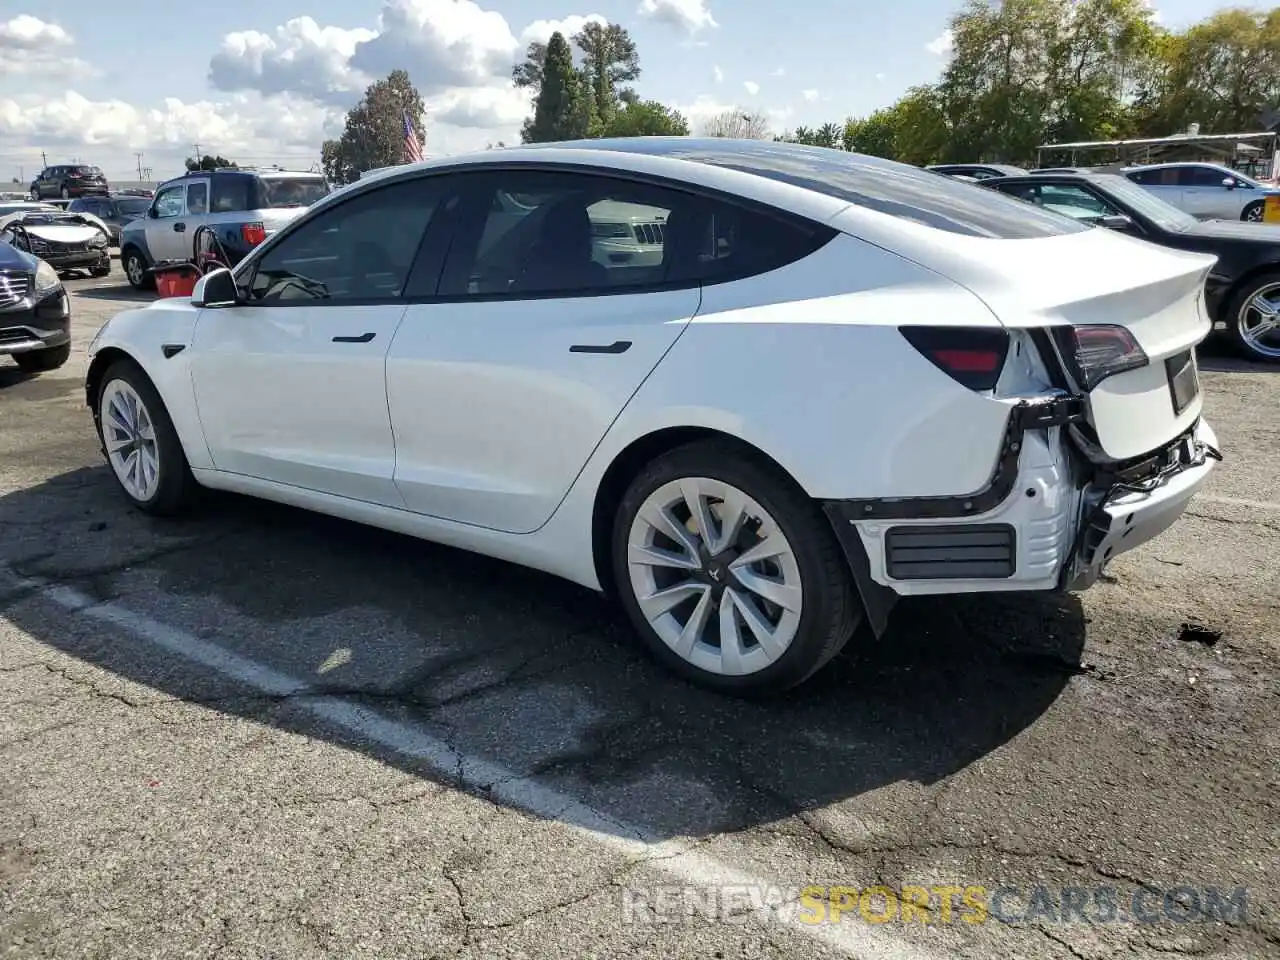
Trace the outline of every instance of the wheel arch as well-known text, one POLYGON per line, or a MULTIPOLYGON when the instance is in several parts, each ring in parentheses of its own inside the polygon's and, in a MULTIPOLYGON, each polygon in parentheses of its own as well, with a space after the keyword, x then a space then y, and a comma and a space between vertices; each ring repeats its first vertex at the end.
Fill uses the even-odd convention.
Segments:
POLYGON ((616 596, 616 586, 611 559, 612 524, 618 508, 629 484, 645 466, 664 454, 688 443, 703 440, 723 441, 740 447, 745 455, 767 464, 799 489, 803 489, 793 475, 775 459, 753 444, 725 431, 703 426, 674 426, 654 430, 635 439, 616 454, 603 474, 596 490, 591 519, 591 539, 594 568, 602 590, 608 597, 616 596))
POLYGON ((107 346, 98 351, 90 363, 85 380, 85 396, 86 404, 91 410, 96 421, 98 415, 97 406, 97 398, 100 390, 103 374, 118 360, 127 360, 138 366, 145 374, 145 369, 132 354, 119 347, 107 346))
POLYGON ((1253 266, 1235 279, 1225 291, 1220 299, 1223 315, 1214 319, 1230 325, 1234 319, 1231 315, 1231 308, 1242 291, 1259 278, 1267 274, 1274 274, 1280 277, 1280 261, 1270 261, 1253 266))

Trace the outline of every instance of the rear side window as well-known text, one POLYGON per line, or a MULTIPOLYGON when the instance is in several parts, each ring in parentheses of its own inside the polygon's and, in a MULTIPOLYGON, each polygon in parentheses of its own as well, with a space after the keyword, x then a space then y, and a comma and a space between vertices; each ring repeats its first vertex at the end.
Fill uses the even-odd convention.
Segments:
POLYGON ((215 174, 212 178, 211 212, 217 213, 242 211, 251 209, 250 187, 252 182, 250 177, 241 175, 219 175, 215 174))
POLYGON ((287 208, 309 206, 329 193, 327 182, 321 177, 275 177, 257 177, 257 203, 255 209, 287 208))
POLYGON ((1181 181, 1187 185, 1201 187, 1223 187, 1223 181, 1230 175, 1228 173, 1208 167, 1189 167, 1181 181))

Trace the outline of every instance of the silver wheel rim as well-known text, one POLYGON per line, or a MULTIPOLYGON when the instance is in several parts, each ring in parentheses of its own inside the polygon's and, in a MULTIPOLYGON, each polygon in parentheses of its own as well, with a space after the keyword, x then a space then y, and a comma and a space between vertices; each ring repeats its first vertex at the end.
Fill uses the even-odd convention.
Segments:
POLYGON ((1242 305, 1237 320, 1239 335, 1249 349, 1260 356, 1280 360, 1280 283, 1270 283, 1256 290, 1242 305))
POLYGON ((134 388, 125 381, 117 379, 111 381, 103 391, 100 413, 104 444, 109 462, 119 482, 129 495, 139 501, 149 500, 155 493, 160 481, 158 451, 153 420, 143 401, 134 388))
POLYGON ((130 281, 136 285, 140 285, 143 278, 143 268, 140 259, 135 255, 130 255, 127 259, 126 268, 130 281))
POLYGON ((1257 205, 1246 210, 1245 216, 1244 220, 1254 222, 1261 221, 1263 218, 1264 209, 1262 205, 1257 205))
POLYGON ((700 476, 671 481, 648 495, 635 516, 628 535, 628 564, 631 586, 641 612, 660 639, 686 662, 710 673, 726 676, 750 675, 765 669, 782 657, 796 637, 803 609, 800 570, 792 547, 773 517, 746 493, 723 481, 700 476))

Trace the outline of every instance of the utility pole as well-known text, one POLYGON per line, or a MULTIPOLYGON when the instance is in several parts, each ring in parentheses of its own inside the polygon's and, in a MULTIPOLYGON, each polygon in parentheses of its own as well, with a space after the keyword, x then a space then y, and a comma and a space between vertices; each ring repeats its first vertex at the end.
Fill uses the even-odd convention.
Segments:
POLYGON ((143 152, 136 152, 135 155, 137 162, 137 172, 139 181, 143 180, 142 171, 142 162, 143 152))
POLYGON ((198 168, 202 159, 202 155, 200 150, 200 146, 197 141, 194 145, 195 149, 195 161, 198 168))
POLYGON ((42 150, 41 153, 43 166, 47 168, 48 165, 47 160, 46 152, 42 150))

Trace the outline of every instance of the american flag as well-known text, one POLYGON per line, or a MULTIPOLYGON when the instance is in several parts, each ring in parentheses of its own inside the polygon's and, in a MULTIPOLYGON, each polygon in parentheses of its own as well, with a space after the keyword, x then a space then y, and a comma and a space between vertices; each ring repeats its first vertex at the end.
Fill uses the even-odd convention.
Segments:
POLYGON ((406 163, 423 161, 423 157, 414 126, 407 113, 403 112, 404 140, 406 163))

